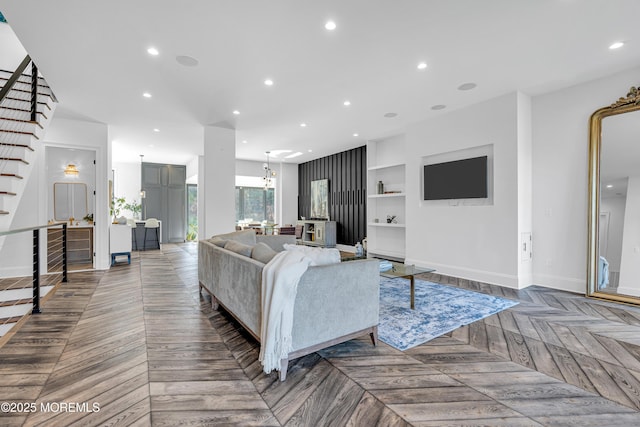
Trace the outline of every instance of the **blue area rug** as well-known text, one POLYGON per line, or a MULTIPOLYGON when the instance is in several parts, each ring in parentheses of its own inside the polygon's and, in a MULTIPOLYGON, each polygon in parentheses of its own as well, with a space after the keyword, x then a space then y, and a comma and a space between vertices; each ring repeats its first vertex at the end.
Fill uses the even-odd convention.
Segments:
POLYGON ((406 350, 463 326, 492 315, 517 304, 518 302, 503 298, 415 279, 415 310, 410 310, 410 283, 408 279, 396 278, 381 278, 380 287, 380 315, 378 331, 380 340, 400 350, 406 350))

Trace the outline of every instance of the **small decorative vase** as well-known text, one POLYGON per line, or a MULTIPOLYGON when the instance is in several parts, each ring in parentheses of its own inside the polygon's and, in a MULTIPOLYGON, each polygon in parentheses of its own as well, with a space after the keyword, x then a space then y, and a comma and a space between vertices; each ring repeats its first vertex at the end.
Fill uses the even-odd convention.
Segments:
POLYGON ((384 185, 382 181, 378 181, 377 188, 377 194, 383 194, 384 192, 384 185))

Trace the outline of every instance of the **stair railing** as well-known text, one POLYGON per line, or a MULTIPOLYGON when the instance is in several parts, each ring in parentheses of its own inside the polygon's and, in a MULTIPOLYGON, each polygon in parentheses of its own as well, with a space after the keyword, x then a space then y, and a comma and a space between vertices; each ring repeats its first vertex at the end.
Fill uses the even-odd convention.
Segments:
POLYGON ((0 232, 0 237, 26 232, 32 232, 32 242, 33 240, 32 251, 33 260, 32 267, 32 305, 32 314, 37 314, 41 312, 40 307, 40 274, 41 270, 40 255, 40 230, 58 227, 62 227, 62 282, 65 283, 68 281, 67 272, 68 274, 67 263, 67 223, 52 224, 24 228, 0 232))

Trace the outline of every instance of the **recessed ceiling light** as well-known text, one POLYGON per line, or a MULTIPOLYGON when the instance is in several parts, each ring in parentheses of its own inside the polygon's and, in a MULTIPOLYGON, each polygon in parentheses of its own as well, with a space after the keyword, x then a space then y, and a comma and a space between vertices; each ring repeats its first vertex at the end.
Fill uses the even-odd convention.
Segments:
POLYGON ((358 137, 360 135, 357 133, 353 133, 354 138, 355 137, 358 137))
POLYGON ((194 67, 198 65, 199 61, 196 59, 192 57, 184 55, 178 55, 180 56, 176 56, 176 61, 180 64, 184 66, 190 67, 194 67))
POLYGON ((241 113, 237 110, 234 110, 233 113, 234 115, 238 115, 241 113))
POLYGON ((618 49, 624 46, 624 42, 619 41, 614 43, 609 46, 609 49, 612 50, 618 49))
POLYGON ((268 86, 272 86, 274 84, 273 80, 269 79, 266 79, 264 82, 264 84, 268 86))
POLYGON ((477 86, 475 83, 469 82, 470 83, 465 83, 459 86, 458 89, 459 90, 464 91, 473 89, 477 86))
POLYGON ((159 132, 161 131, 157 128, 154 128, 153 131, 155 132, 159 132))
POLYGON ((243 144, 247 144, 247 141, 245 140, 242 141, 243 144))
POLYGON ((345 100, 343 103, 344 106, 350 106, 351 104, 352 103, 348 100, 345 100))
POLYGON ((446 105, 438 104, 439 105, 435 105, 430 108, 433 110, 441 110, 446 108, 446 105))
POLYGON ((155 146, 153 144, 149 144, 149 147, 152 148, 155 146))
POLYGON ((305 127, 308 125, 306 123, 302 123, 301 122, 300 127, 305 127))
POLYGON ((151 47, 147 49, 147 52, 151 55, 155 56, 159 55, 159 51, 154 47, 151 47))
POLYGON ((417 67, 419 70, 423 70, 427 68, 427 64, 426 62, 422 62, 418 64, 417 67))
POLYGON ((612 188, 614 186, 610 184, 605 187, 609 188, 612 188))
POLYGON ((280 155, 281 154, 287 153, 291 153, 292 151, 293 150, 285 149, 280 149, 278 150, 271 150, 269 153, 272 155, 270 156, 276 157, 280 155))
POLYGON ((325 23, 325 29, 331 31, 335 30, 337 26, 335 22, 331 20, 330 20, 325 23))
POLYGON ((397 113, 389 112, 390 113, 385 113, 384 116, 386 118, 392 118, 397 117, 398 114, 397 113))
POLYGON ((153 96, 148 92, 144 92, 142 96, 146 98, 150 98, 153 96))
POLYGON ((312 149, 308 149, 308 151, 310 154, 313 150, 312 149))

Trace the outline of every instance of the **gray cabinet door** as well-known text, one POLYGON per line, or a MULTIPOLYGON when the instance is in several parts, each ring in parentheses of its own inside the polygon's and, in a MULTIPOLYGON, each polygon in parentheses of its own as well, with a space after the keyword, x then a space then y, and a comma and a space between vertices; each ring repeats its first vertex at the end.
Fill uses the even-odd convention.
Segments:
POLYGON ((146 193, 146 197, 143 201, 143 210, 144 218, 156 218, 162 221, 162 231, 161 242, 166 243, 184 242, 186 238, 186 166, 180 165, 171 165, 148 163, 142 163, 142 187, 146 193))

